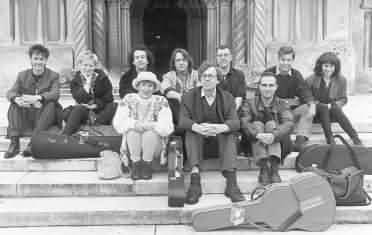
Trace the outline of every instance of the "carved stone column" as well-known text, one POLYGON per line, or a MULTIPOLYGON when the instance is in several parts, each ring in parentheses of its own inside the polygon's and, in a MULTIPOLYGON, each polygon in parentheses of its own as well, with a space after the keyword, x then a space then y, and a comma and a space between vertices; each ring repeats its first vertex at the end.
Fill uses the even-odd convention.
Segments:
POLYGON ((233 1, 233 5, 232 30, 232 35, 233 37, 232 42, 232 46, 234 57, 234 63, 237 65, 241 64, 245 64, 246 46, 246 1, 244 0, 235 0, 233 1))
POLYGON ((108 55, 107 59, 109 67, 116 72, 121 70, 120 69, 122 64, 121 61, 121 34, 120 21, 121 15, 120 4, 120 0, 107 0, 108 16, 108 55))
POLYGON ((123 65, 127 65, 129 63, 128 58, 127 56, 131 49, 131 32, 130 13, 130 8, 132 1, 133 0, 123 0, 121 1, 122 13, 122 18, 121 16, 122 24, 122 31, 121 29, 122 35, 122 61, 123 65))
POLYGON ((107 54, 106 52, 107 50, 106 45, 107 47, 106 34, 106 7, 105 0, 94 0, 93 5, 93 27, 92 25, 93 33, 93 48, 103 66, 106 66, 106 58, 107 54))
POLYGON ((89 1, 91 0, 77 0, 72 3, 74 3, 73 8, 73 19, 74 17, 73 24, 73 48, 75 56, 75 57, 79 55, 81 52, 90 48, 90 36, 89 27, 90 29, 89 22, 89 1))
POLYGON ((220 18, 220 44, 231 46, 231 17, 232 19, 231 13, 232 9, 231 8, 231 4, 232 0, 221 0, 220 5, 220 13, 221 11, 220 18))
POLYGON ((215 61, 216 54, 217 40, 217 4, 216 0, 204 0, 205 3, 207 8, 207 60, 211 61, 215 61))
POLYGON ((255 17, 253 46, 254 50, 254 67, 259 70, 264 69, 265 65, 265 22, 266 18, 265 9, 265 0, 255 0, 255 4, 254 11, 255 17))

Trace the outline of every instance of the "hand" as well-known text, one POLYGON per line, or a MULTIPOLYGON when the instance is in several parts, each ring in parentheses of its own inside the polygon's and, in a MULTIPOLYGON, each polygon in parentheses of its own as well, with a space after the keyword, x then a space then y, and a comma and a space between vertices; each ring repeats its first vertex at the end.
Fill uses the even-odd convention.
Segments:
POLYGON ((31 95, 25 94, 23 95, 22 96, 23 100, 31 105, 35 105, 34 104, 41 101, 42 99, 43 98, 39 95, 31 95))
POLYGON ((192 125, 192 130, 197 133, 204 136, 211 136, 212 133, 210 133, 210 129, 212 129, 207 125, 204 124, 206 123, 200 124, 195 123, 195 124, 192 125))
POLYGON ((300 101, 298 97, 293 97, 295 98, 291 98, 285 99, 286 103, 290 106, 298 106, 300 103, 300 101))
POLYGON ((27 108, 31 107, 31 104, 30 104, 24 100, 22 96, 14 98, 14 101, 18 106, 27 108))
POLYGON ((139 121, 137 121, 134 126, 134 129, 139 132, 144 132, 145 130, 144 125, 143 127, 143 122, 139 121))
POLYGON ((177 92, 173 91, 169 91, 166 96, 168 97, 166 98, 173 99, 177 99, 180 103, 181 101, 181 94, 177 92))
POLYGON ((311 116, 315 116, 316 112, 316 105, 313 103, 311 103, 309 107, 309 113, 311 116))
POLYGON ((269 145, 273 143, 274 142, 274 138, 275 138, 273 134, 271 133, 261 133, 257 134, 256 138, 261 142, 264 144, 269 145))
POLYGON ((97 105, 95 104, 80 104, 82 105, 88 109, 92 110, 97 108, 97 105))
POLYGON ((152 130, 154 127, 154 122, 144 122, 142 125, 143 129, 146 130, 152 130))
POLYGON ((210 132, 214 133, 214 135, 217 135, 228 131, 229 129, 229 127, 225 124, 206 124, 209 126, 210 130, 210 132))

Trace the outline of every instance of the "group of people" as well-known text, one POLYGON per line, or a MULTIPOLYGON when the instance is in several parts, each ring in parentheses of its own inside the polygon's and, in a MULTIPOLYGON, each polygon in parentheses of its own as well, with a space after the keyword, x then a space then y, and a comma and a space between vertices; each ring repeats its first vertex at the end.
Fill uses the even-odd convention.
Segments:
MULTIPOLYGON (((163 152, 170 134, 182 136, 191 173, 191 179, 186 200, 189 204, 196 204, 202 195, 200 172, 200 163, 203 159, 204 142, 209 138, 216 139, 222 174, 226 180, 225 195, 235 202, 245 200, 237 182, 237 132, 241 133, 246 144, 251 145, 252 154, 260 169, 257 181, 263 185, 281 182, 278 170, 281 160, 292 148, 290 136, 296 125, 296 138, 293 148, 299 152, 310 138, 313 120, 320 121, 328 144, 334 144, 331 126, 332 121, 337 121, 357 146, 362 144, 354 128, 342 110, 347 101, 346 86, 346 79, 341 73, 340 61, 334 53, 328 52, 321 55, 315 63, 314 74, 305 80, 299 71, 291 67, 296 57, 294 49, 287 46, 281 47, 278 52, 278 64, 264 71, 259 78, 257 90, 253 97, 246 99, 246 84, 243 72, 233 67, 231 50, 226 46, 217 47, 216 64, 204 61, 198 70, 194 69, 193 60, 186 50, 178 48, 174 50, 170 58, 169 71, 160 78, 154 71, 154 59, 150 51, 144 47, 134 48, 130 55, 130 69, 120 78, 119 89, 120 101, 116 104, 113 97, 112 85, 106 73, 98 67, 99 62, 96 55, 89 51, 81 52, 76 61, 77 69, 70 83, 70 90, 76 104, 63 109, 58 102, 59 94, 59 75, 46 67, 50 51, 41 44, 30 46, 29 53, 32 68, 19 73, 16 81, 7 94, 10 104, 8 115, 9 125, 7 134, 11 141, 4 158, 11 158, 19 153, 19 138, 24 135, 26 130, 32 130, 32 135, 56 125, 62 128, 63 135, 70 135, 77 132, 82 124, 99 125, 112 125, 122 136, 121 153, 129 156, 132 164, 131 179, 152 179, 152 164, 153 158, 163 152)), ((26 156, 32 155, 30 143, 22 154, 26 156)))

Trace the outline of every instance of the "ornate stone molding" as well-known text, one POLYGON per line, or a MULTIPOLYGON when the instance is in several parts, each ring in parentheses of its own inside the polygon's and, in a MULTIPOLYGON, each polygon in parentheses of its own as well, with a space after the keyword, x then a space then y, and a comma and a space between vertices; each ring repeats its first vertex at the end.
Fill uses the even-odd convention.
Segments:
POLYGON ((236 65, 243 64, 245 64, 246 46, 246 1, 244 0, 234 0, 233 3, 233 9, 232 26, 233 24, 232 31, 233 38, 232 41, 232 46, 234 57, 234 61, 236 65))
POLYGON ((77 0, 72 3, 74 3, 73 10, 73 19, 74 17, 73 26, 73 46, 75 57, 79 55, 83 50, 89 49, 90 40, 89 35, 89 21, 88 23, 89 17, 89 0, 77 0))
POLYGON ((264 68, 265 68, 265 21, 266 17, 265 8, 265 0, 255 0, 254 12, 255 16, 254 33, 253 39, 254 57, 254 66, 255 68, 260 70, 264 68))

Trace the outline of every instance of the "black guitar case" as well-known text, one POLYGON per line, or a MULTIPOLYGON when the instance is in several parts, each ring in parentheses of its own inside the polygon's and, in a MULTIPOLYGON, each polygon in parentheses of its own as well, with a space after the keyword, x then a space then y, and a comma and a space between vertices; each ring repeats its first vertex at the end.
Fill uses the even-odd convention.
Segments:
MULTIPOLYGON (((299 173, 306 167, 312 166, 314 164, 320 166, 327 154, 331 154, 327 169, 330 170, 339 170, 354 165, 350 157, 349 158, 350 152, 348 149, 348 143, 346 141, 343 137, 339 135, 335 135, 334 138, 340 140, 342 144, 335 144, 331 149, 331 145, 327 144, 316 144, 307 146, 301 151, 296 159, 296 169, 299 173)), ((353 149, 358 160, 364 173, 368 175, 372 175, 372 148, 368 148, 363 146, 355 146, 349 145, 353 149)))
POLYGON ((185 202, 186 195, 185 190, 185 183, 183 169, 183 149, 182 144, 183 146, 182 138, 178 136, 171 136, 169 140, 167 148, 168 164, 168 207, 183 207, 185 202))
POLYGON ((103 150, 112 150, 119 153, 122 140, 122 136, 115 132, 111 126, 99 126, 97 127, 84 127, 80 130, 84 131, 84 135, 80 132, 77 133, 70 136, 43 131, 32 136, 31 141, 31 147, 33 158, 40 159, 54 159, 77 158, 96 158, 100 157, 99 153, 103 150), (108 134, 110 135, 103 135, 108 134))

